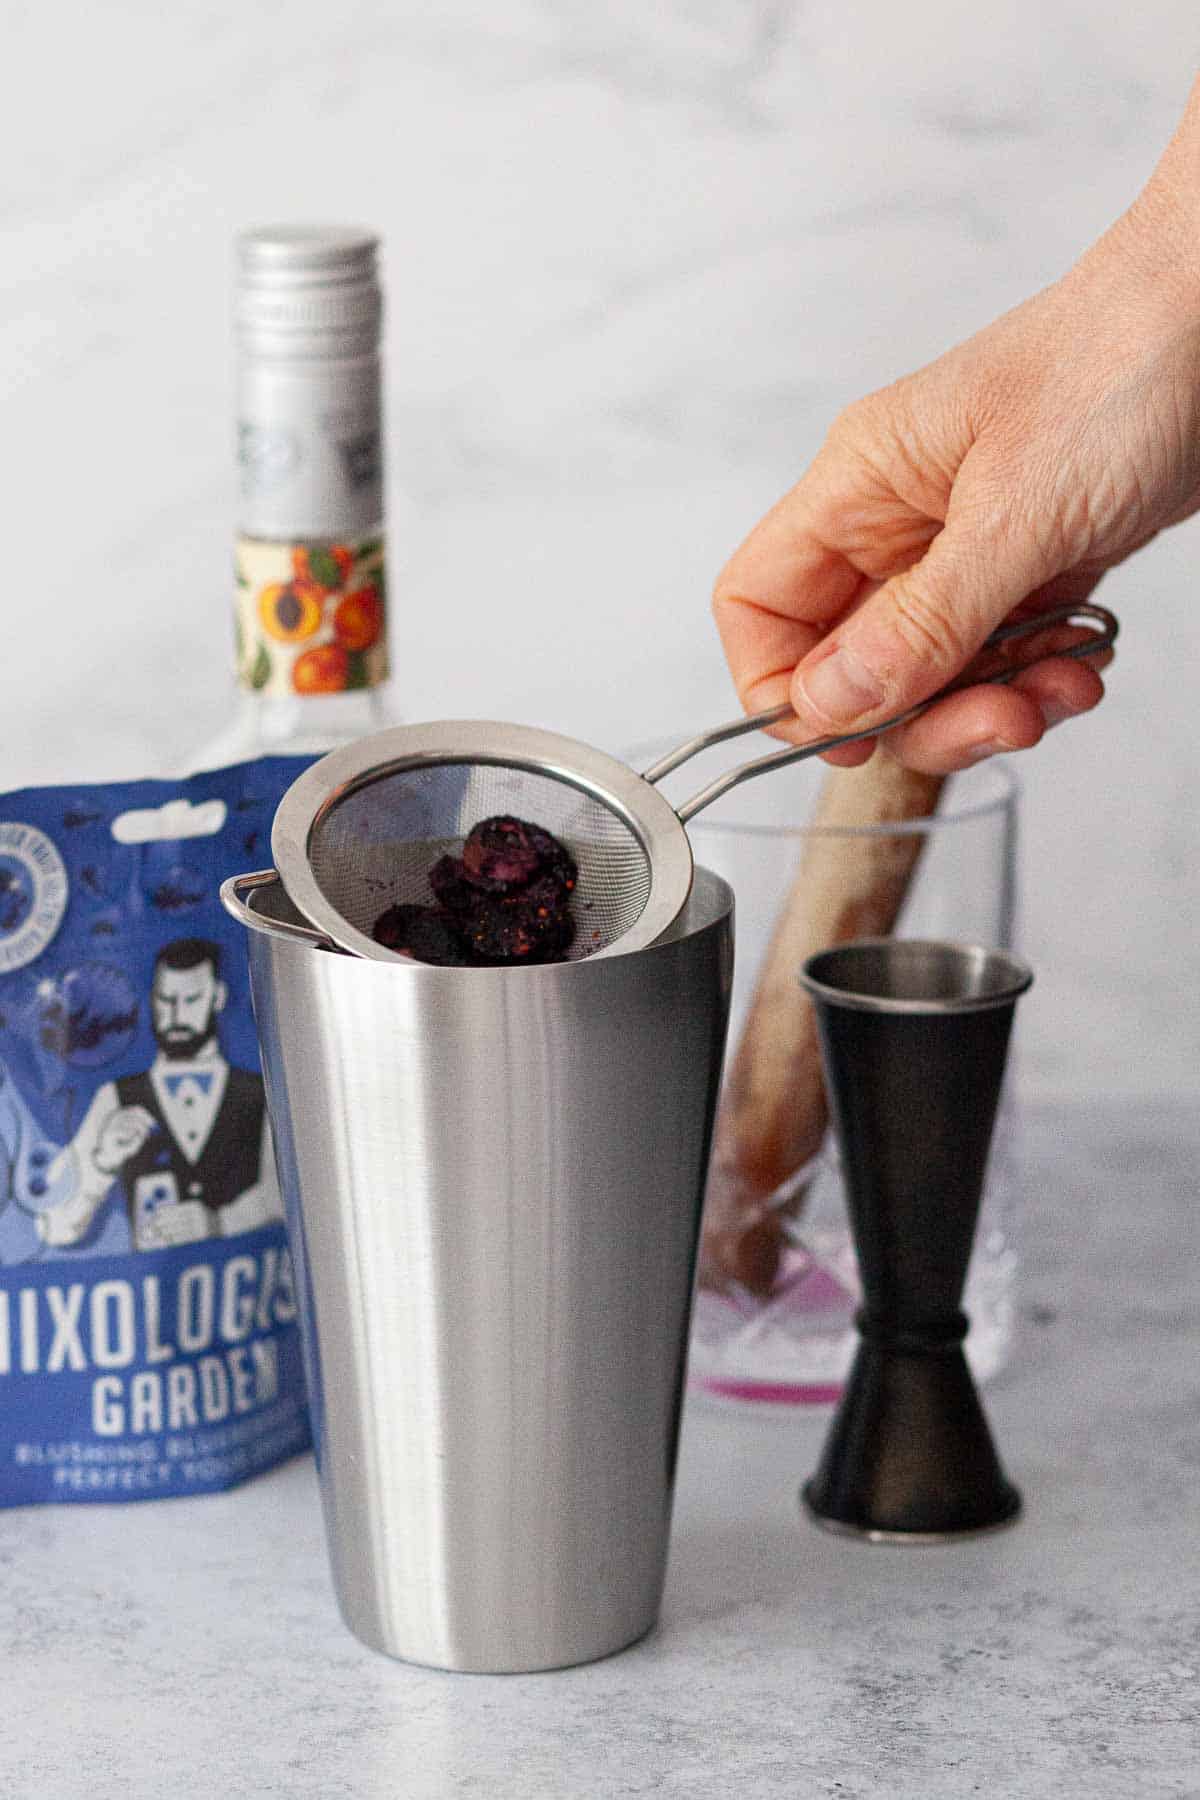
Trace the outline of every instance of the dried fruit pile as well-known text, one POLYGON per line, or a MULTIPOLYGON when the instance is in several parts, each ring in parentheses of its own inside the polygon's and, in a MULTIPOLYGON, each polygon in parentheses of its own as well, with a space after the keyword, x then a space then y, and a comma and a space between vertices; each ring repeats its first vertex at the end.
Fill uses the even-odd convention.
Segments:
POLYGON ((431 867, 428 880, 436 905, 400 904, 388 908, 375 923, 372 934, 378 943, 432 965, 475 967, 552 963, 564 960, 576 933, 569 903, 577 881, 577 868, 568 851, 552 834, 535 824, 500 814, 477 823, 466 838, 461 857, 444 855, 431 867))

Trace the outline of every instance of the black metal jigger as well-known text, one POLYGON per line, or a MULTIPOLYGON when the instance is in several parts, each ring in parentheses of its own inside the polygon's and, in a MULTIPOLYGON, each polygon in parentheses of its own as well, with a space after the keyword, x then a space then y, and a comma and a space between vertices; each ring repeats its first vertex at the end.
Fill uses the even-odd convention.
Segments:
POLYGON ((975 1230, 1016 1000, 1033 982, 1029 967, 1008 952, 943 942, 879 939, 853 942, 812 956, 800 976, 815 1003, 833 1122, 841 1153, 849 1213, 865 1299, 856 1321, 861 1340, 816 1473, 802 1491, 808 1512, 822 1527, 884 1541, 934 1541, 1005 1526, 1020 1513, 1020 1495, 1003 1474, 963 1349, 968 1323, 960 1304, 975 1230))

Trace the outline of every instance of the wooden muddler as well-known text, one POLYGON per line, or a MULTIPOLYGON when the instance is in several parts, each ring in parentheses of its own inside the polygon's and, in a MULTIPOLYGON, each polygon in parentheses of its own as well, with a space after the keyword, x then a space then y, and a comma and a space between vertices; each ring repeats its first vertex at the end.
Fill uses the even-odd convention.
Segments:
POLYGON ((778 1189, 802 1171, 821 1148, 828 1117, 814 1011, 797 978, 801 965, 816 951, 854 938, 891 934, 925 843, 923 832, 851 834, 856 827, 873 827, 923 818, 935 811, 945 779, 905 770, 881 744, 870 762, 860 768, 829 770, 807 831, 800 865, 765 956, 742 1035, 732 1059, 719 1109, 701 1239, 700 1285, 724 1292, 733 1282, 765 1297, 777 1277, 789 1217, 803 1204, 803 1188, 782 1205, 778 1189))

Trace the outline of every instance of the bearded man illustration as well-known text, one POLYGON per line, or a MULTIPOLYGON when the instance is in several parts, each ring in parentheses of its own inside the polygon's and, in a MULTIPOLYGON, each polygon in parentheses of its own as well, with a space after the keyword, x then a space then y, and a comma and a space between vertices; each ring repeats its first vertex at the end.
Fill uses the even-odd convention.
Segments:
POLYGON ((142 1251, 244 1232, 282 1215, 275 1178, 260 1073, 231 1066, 220 1047, 219 1019, 228 998, 216 942, 188 937, 166 944, 155 961, 149 1006, 158 1053, 149 1069, 105 1083, 95 1094, 79 1130, 47 1173, 52 1187, 66 1179, 66 1197, 38 1216, 39 1231, 46 1244, 65 1247, 82 1241, 116 1180, 122 1185, 133 1247, 142 1251))

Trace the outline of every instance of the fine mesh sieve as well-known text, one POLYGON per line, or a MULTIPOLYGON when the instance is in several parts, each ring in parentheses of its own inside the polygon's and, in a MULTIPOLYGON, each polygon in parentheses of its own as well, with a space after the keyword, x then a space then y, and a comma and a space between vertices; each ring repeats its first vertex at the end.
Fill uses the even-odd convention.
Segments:
POLYGON ((620 941, 623 951, 653 941, 685 905, 693 878, 690 846, 675 811, 646 781, 615 759, 559 734, 491 722, 462 721, 394 728, 332 753, 308 769, 287 792, 277 812, 271 840, 276 866, 289 896, 302 913, 342 948, 383 960, 410 960, 377 944, 369 934, 378 916, 393 904, 432 904, 428 871, 443 853, 458 853, 473 824, 500 813, 536 822, 569 847, 579 873, 571 905, 577 929, 569 960, 602 953, 620 941))
POLYGON ((578 866, 578 882, 572 904, 578 925, 572 958, 605 947, 637 923, 651 891, 649 858, 635 830, 602 801, 530 764, 467 762, 399 764, 373 774, 319 814, 309 836, 309 857, 315 881, 340 916, 367 934, 383 909, 396 903, 432 903, 427 871, 442 853, 457 853, 474 823, 499 813, 536 821, 570 848, 578 866))
POLYGON ((468 831, 484 818, 503 813, 537 823, 567 845, 579 868, 572 905, 577 931, 567 960, 639 949, 655 941, 676 918, 690 894, 693 866, 685 822, 742 780, 903 724, 949 691, 979 682, 1007 683, 1037 659, 1011 660, 1008 646, 1044 638, 1041 654, 1077 658, 1099 655, 1115 642, 1118 620, 1103 608, 1083 603, 1005 626, 989 638, 983 654, 957 682, 891 721, 863 732, 780 749, 728 771, 676 810, 653 784, 706 748, 789 717, 786 705, 709 730, 691 739, 641 775, 604 753, 558 734, 495 722, 455 721, 393 728, 335 751, 304 772, 287 792, 277 811, 271 838, 275 864, 292 903, 339 948, 380 961, 414 960, 374 942, 371 927, 394 904, 432 904, 427 873, 443 853, 459 853, 468 831))

